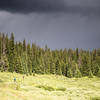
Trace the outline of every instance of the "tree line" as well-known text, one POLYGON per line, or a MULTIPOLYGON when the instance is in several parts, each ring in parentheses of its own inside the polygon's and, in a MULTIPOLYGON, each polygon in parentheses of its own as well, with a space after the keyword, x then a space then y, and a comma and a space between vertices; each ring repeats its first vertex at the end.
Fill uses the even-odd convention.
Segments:
POLYGON ((1 72, 6 71, 19 73, 28 75, 32 75, 33 73, 42 74, 50 74, 63 75, 70 78, 73 77, 77 77, 77 78, 85 76, 88 76, 92 78, 93 76, 97 76, 100 77, 100 49, 89 50, 85 50, 76 48, 76 50, 69 49, 59 50, 52 50, 46 46, 44 47, 46 48, 41 48, 34 43, 33 42, 31 46, 28 42, 27 44, 25 39, 23 42, 15 42, 14 32, 13 34, 12 32, 10 37, 9 38, 7 34, 1 33, 0 34, 0 70, 1 72))

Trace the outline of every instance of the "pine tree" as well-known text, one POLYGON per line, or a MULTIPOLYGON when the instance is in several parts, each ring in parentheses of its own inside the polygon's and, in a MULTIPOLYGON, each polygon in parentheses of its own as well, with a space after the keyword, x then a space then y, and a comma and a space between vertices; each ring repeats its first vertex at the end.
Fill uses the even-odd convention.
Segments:
POLYGON ((21 56, 21 64, 23 68, 23 73, 27 75, 28 75, 29 71, 28 73, 28 60, 27 53, 25 52, 23 52, 21 56))
POLYGON ((55 68, 55 63, 53 62, 51 63, 50 64, 50 72, 51 74, 55 74, 56 73, 55 68))
POLYGON ((70 67, 67 72, 67 76, 68 78, 72 78, 73 77, 73 73, 70 67))
POLYGON ((93 61, 96 59, 97 51, 95 50, 97 49, 93 50, 93 61))
POLYGON ((14 68, 15 64, 14 66, 14 61, 15 55, 14 57, 15 53, 14 48, 15 48, 14 41, 14 34, 12 33, 10 38, 9 49, 9 55, 8 59, 9 63, 9 70, 10 72, 14 72, 15 70, 14 68))
POLYGON ((31 76, 32 74, 32 63, 30 57, 28 57, 28 63, 27 61, 28 71, 31 76))
POLYGON ((5 53, 8 58, 9 55, 9 42, 8 35, 6 35, 5 40, 5 53))
POLYGON ((75 76, 77 78, 81 78, 82 76, 82 75, 79 69, 77 63, 76 65, 75 76))
POLYGON ((17 46, 18 52, 18 54, 20 57, 23 52, 23 45, 20 41, 17 46))
POLYGON ((27 51, 26 50, 26 42, 24 38, 23 45, 23 52, 27 51))
POLYGON ((88 56, 85 55, 87 54, 83 54, 82 57, 82 69, 81 69, 83 77, 84 76, 88 76, 89 75, 89 71, 88 62, 89 61, 88 56))
POLYGON ((15 72, 23 74, 24 72, 23 67, 21 61, 21 57, 20 56, 16 56, 15 59, 15 63, 14 61, 15 67, 14 65, 15 69, 15 72))
POLYGON ((0 71, 8 71, 9 65, 8 59, 7 59, 6 55, 2 55, 1 59, 0 60, 0 71))
POLYGON ((61 65, 59 60, 57 60, 56 63, 56 74, 61 75, 62 75, 61 65))
POLYGON ((76 52, 76 63, 78 61, 79 57, 79 51, 77 47, 76 52))
POLYGON ((46 61, 46 58, 44 64, 46 65, 44 66, 45 72, 46 74, 50 74, 50 63, 48 57, 46 61))
POLYGON ((37 73, 37 65, 36 58, 33 58, 32 61, 32 71, 33 73, 37 73))
POLYGON ((29 43, 28 42, 27 49, 27 55, 30 56, 31 56, 31 47, 29 43))
POLYGON ((6 50, 5 45, 6 47, 5 38, 5 34, 3 32, 2 37, 2 54, 5 54, 5 48, 6 50))
POLYGON ((62 70, 61 68, 62 72, 62 75, 66 75, 66 65, 62 60, 61 62, 61 66, 62 70))
POLYGON ((96 76, 100 77, 100 67, 97 63, 98 71, 96 76))
POLYGON ((1 60, 2 50, 2 37, 0 32, 0 58, 1 60))
POLYGON ((67 73, 69 68, 68 63, 66 63, 65 66, 65 76, 68 77, 67 75, 69 74, 67 73))
POLYGON ((97 77, 100 77, 100 68, 97 74, 97 77))
POLYGON ((50 63, 50 74, 56 74, 56 73, 55 60, 54 61, 53 56, 51 52, 50 55, 50 61, 49 59, 50 63))
POLYGON ((40 64, 41 74, 45 74, 45 65, 43 57, 43 55, 42 54, 40 58, 40 62, 39 66, 40 64))
POLYGON ((28 58, 27 56, 27 61, 28 71, 31 76, 32 74, 32 52, 30 44, 28 44, 27 47, 27 54, 28 58))
POLYGON ((92 59, 90 54, 89 53, 88 63, 89 73, 88 74, 89 78, 93 78, 92 65, 92 59))
POLYGON ((89 74, 89 78, 93 78, 93 74, 90 68, 89 74))

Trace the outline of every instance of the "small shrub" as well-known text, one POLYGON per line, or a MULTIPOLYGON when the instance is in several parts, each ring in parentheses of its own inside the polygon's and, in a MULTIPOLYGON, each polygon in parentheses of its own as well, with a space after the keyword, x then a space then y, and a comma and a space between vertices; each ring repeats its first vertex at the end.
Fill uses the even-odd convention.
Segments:
POLYGON ((34 73, 31 75, 35 76, 35 73, 34 73))
POLYGON ((50 91, 54 91, 55 89, 53 87, 49 86, 46 86, 40 85, 36 87, 41 88, 42 88, 42 89, 50 91))
POLYGON ((58 88, 57 87, 56 91, 66 91, 66 88, 62 87, 58 88))
POLYGON ((100 100, 100 97, 94 97, 92 98, 90 99, 92 100, 100 100))
POLYGON ((9 87, 9 88, 17 90, 21 89, 20 88, 20 84, 18 83, 13 83, 8 85, 9 87))
POLYGON ((20 88, 20 84, 16 84, 16 90, 19 90, 20 88))

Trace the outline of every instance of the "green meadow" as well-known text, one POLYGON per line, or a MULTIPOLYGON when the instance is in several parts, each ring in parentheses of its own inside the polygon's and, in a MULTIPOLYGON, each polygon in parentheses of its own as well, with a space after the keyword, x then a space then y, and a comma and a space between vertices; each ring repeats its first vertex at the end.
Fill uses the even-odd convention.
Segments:
POLYGON ((34 76, 28 76, 20 74, 14 73, 4 72, 0 72, 0 100, 100 100, 100 78, 95 77, 91 78, 86 77, 80 78, 68 78, 64 76, 50 75, 37 75, 37 74, 34 76), (16 77, 16 82, 13 81, 14 77, 16 77), (24 76, 24 79, 23 77, 24 76))

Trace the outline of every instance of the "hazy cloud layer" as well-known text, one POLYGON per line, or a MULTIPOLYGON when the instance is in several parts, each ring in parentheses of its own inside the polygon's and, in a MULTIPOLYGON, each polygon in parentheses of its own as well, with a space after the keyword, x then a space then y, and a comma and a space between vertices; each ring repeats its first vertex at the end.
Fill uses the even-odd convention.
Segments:
POLYGON ((15 12, 20 13, 24 13, 39 12, 43 13, 48 12, 48 13, 51 12, 58 12, 73 13, 77 13, 88 14, 86 15, 90 14, 94 14, 99 16, 100 14, 100 0, 0 0, 0 10, 5 10, 7 11, 17 13, 15 12))
POLYGON ((43 47, 46 43, 50 48, 54 49, 59 48, 57 49, 64 48, 81 48, 86 49, 91 48, 100 48, 100 0, 0 0, 0 32, 4 32, 9 34, 12 32, 14 32, 17 41, 22 40, 25 38, 26 38, 27 42, 35 42, 39 45, 43 47))
POLYGON ((78 14, 60 14, 62 13, 56 14, 46 14, 32 13, 27 15, 21 14, 15 14, 4 12, 0 12, 0 31, 2 32, 9 33, 14 32, 17 41, 21 41, 25 38, 27 42, 31 42, 29 43, 35 42, 43 48, 46 43, 50 48, 54 49, 69 48, 81 48, 86 49, 91 48, 89 49, 96 48, 100 48, 100 22, 99 18, 92 16, 91 17, 85 16, 83 17, 78 14))

